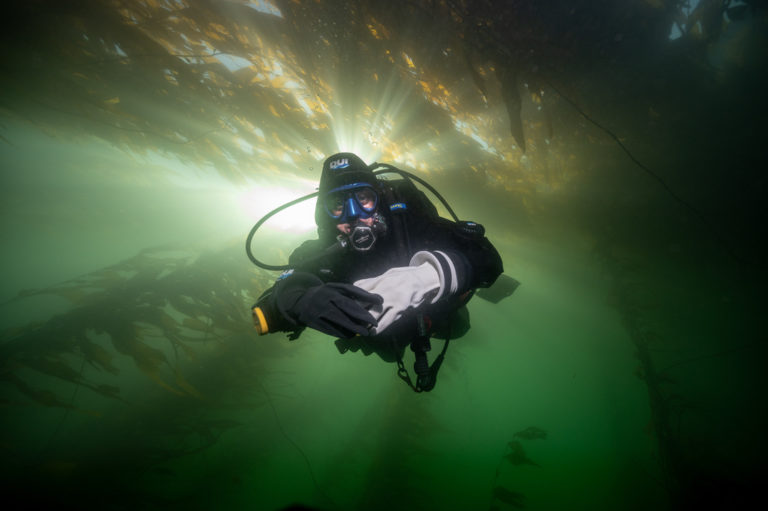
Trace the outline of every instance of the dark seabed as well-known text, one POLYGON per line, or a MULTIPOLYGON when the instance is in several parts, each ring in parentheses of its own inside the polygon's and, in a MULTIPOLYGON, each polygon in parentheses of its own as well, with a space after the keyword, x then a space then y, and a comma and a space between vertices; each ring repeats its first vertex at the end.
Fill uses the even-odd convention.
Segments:
MULTIPOLYGON (((276 0, 39 0, 6 2, 2 19, 0 83, 0 327, 1 483, 6 508, 94 509, 551 510, 742 509, 765 492, 761 472, 766 450, 765 230, 768 15, 765 2, 732 0, 378 1, 276 0), (451 344, 434 391, 417 395, 397 377, 397 366, 360 350, 340 354, 330 337, 308 330, 295 342, 280 334, 256 335, 248 308, 279 274, 252 266, 243 245, 250 226, 274 207, 314 191, 325 155, 352 150, 369 162, 391 162, 425 179, 445 197, 461 218, 481 222, 505 261, 504 287, 480 293, 468 304, 472 328, 451 344)), ((302 240, 314 237, 313 200, 280 213, 259 231, 252 246, 258 257, 279 265, 302 240)))

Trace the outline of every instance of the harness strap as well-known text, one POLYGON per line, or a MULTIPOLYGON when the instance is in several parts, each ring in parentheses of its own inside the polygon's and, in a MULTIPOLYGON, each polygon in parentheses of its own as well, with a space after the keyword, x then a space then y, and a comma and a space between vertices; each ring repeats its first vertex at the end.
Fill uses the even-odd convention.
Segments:
POLYGON ((400 196, 392 185, 382 187, 382 191, 386 202, 390 208, 390 216, 392 223, 392 231, 396 241, 398 252, 398 265, 407 265, 409 261, 411 252, 409 231, 407 222, 405 216, 408 212, 408 205, 402 208, 391 208, 395 204, 405 204, 400 196))
POLYGON ((398 377, 408 384, 417 393, 430 391, 435 387, 438 372, 443 362, 450 340, 450 334, 446 340, 442 350, 430 367, 426 353, 431 350, 430 340, 428 331, 426 327, 425 319, 423 315, 418 315, 419 334, 411 343, 411 350, 415 353, 414 371, 416 374, 416 384, 414 384, 404 364, 401 356, 399 350, 395 349, 398 367, 398 377))

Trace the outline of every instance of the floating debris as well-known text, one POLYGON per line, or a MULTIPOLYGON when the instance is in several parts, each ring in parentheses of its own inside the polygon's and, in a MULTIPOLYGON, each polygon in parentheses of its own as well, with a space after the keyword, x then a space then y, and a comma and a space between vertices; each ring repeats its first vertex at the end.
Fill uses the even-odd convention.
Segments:
POLYGON ((494 498, 513 507, 521 509, 525 507, 524 501, 526 497, 521 493, 512 491, 507 489, 502 486, 496 486, 493 491, 494 498))
POLYGON ((521 431, 514 433, 513 438, 521 438, 525 440, 547 439, 547 431, 537 427, 531 426, 521 431))
POLYGON ((510 452, 503 457, 513 465, 527 465, 540 466, 528 458, 524 450, 522 444, 518 441, 514 440, 507 443, 510 450, 510 452))

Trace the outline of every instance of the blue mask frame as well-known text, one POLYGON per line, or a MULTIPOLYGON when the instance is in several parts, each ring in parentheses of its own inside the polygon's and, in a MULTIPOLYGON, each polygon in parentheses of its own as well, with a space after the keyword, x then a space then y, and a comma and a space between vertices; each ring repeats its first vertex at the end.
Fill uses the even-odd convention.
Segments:
POLYGON ((323 202, 324 209, 328 215, 339 223, 349 223, 355 219, 366 219, 372 217, 377 209, 378 201, 378 195, 370 184, 358 182, 335 188, 326 193, 323 202), (369 207, 365 207, 361 202, 359 195, 354 192, 359 189, 368 189, 374 196, 373 206, 369 207), (338 204, 338 197, 332 197, 336 194, 341 194, 342 208, 341 214, 335 216, 328 204, 338 204))

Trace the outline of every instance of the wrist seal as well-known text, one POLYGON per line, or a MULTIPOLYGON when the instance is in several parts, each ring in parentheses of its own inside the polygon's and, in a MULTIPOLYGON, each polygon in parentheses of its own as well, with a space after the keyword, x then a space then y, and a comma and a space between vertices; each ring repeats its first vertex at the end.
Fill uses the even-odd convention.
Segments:
POLYGON ((462 237, 475 240, 483 238, 485 231, 484 226, 475 222, 467 221, 458 221, 455 226, 456 232, 462 237))

